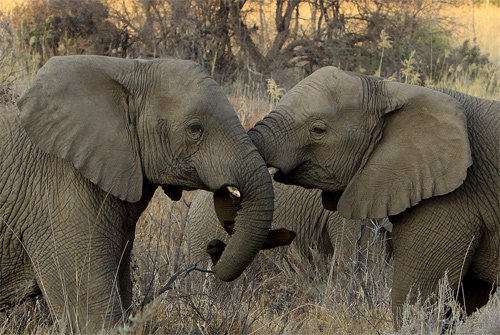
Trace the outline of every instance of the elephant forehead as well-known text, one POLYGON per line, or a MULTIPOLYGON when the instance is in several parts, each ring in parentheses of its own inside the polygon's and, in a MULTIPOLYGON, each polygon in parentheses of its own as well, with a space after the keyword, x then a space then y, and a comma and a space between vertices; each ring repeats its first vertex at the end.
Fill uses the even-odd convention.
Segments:
POLYGON ((318 114, 335 113, 337 101, 321 87, 319 83, 315 82, 301 82, 284 96, 276 108, 278 110, 283 110, 291 114, 309 116, 313 114, 318 114))
POLYGON ((192 81, 186 84, 182 84, 172 87, 163 87, 158 94, 152 94, 150 101, 151 103, 148 114, 154 117, 164 119, 169 119, 173 117, 177 120, 184 117, 197 117, 204 118, 209 117, 221 121, 233 118, 237 118, 234 110, 229 101, 215 81, 211 81, 205 80, 209 82, 203 84, 192 81))
POLYGON ((354 109, 359 109, 359 102, 361 93, 359 80, 342 71, 332 67, 325 67, 315 72, 301 81, 284 96, 277 107, 288 110, 292 113, 304 114, 310 116, 314 114, 326 116, 332 116, 336 114, 341 110, 351 111, 354 109))
POLYGON ((191 61, 172 59, 160 60, 157 67, 151 67, 154 80, 156 84, 157 94, 168 96, 174 96, 182 98, 193 98, 194 95, 201 97, 214 94, 214 93, 223 94, 221 89, 205 70, 198 64, 191 61))

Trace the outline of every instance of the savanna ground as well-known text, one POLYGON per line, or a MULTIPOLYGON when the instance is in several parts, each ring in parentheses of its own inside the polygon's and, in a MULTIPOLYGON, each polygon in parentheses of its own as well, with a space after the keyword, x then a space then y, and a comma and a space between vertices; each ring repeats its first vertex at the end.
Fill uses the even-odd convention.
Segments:
MULTIPOLYGON (((138 223, 133 255, 134 300, 128 323, 116 330, 121 334, 394 334, 390 300, 392 265, 383 257, 385 250, 379 239, 358 253, 365 256, 348 264, 347 270, 341 271, 333 261, 318 254, 307 264, 296 253, 279 250, 261 252, 249 269, 233 283, 221 283, 212 274, 196 271, 174 275, 186 269, 195 261, 189 258, 185 233, 186 216, 192 195, 187 191, 179 202, 172 202, 159 190, 138 223), (170 288, 150 303, 144 303, 167 283, 170 288)), ((498 99, 500 91, 498 80, 498 66, 500 62, 500 7, 482 1, 482 5, 439 8, 453 17, 445 24, 452 25, 451 52, 462 57, 458 63, 436 53, 434 68, 422 63, 420 50, 397 50, 398 41, 391 33, 390 26, 380 28, 374 41, 376 56, 369 62, 361 56, 351 61, 359 65, 347 69, 390 77, 404 82, 448 87, 481 97, 498 99), (489 54, 488 62, 483 60, 484 51, 489 54), (449 61, 439 63, 439 56, 449 61), (465 48, 463 40, 470 40, 465 48)), ((223 85, 243 124, 248 128, 270 110, 284 92, 306 74, 308 64, 297 70, 297 64, 278 72, 252 66, 251 59, 241 64, 240 52, 249 46, 238 43, 233 51, 238 74, 230 79, 218 77, 225 65, 218 62, 218 52, 204 54, 211 62, 204 62, 188 55, 203 64, 223 85)), ((29 24, 13 25, 12 11, 3 13, 0 55, 0 103, 9 103, 25 88, 43 59, 54 54, 77 53, 67 30, 64 48, 54 44, 53 31, 45 29, 41 35, 30 30, 28 45, 15 42, 24 40, 22 33, 29 29, 29 24)), ((500 334, 500 292, 493 296, 487 306, 465 319, 444 279, 433 304, 423 301, 405 306, 402 329, 397 334, 500 334)), ((69 332, 60 321, 51 318, 43 299, 36 299, 0 313, 0 334, 56 334, 69 332)), ((261 8, 254 16, 245 17, 246 22, 260 22, 260 30, 254 40, 265 56, 272 57, 273 37, 281 34, 272 27, 262 27, 262 17, 270 14, 261 8)), ((139 50, 147 49, 149 41, 141 36, 141 31, 136 24, 135 50, 131 47, 127 57, 146 57, 150 54, 133 54, 139 50)), ((316 49, 311 48, 305 59, 311 63, 316 49)), ((343 65, 335 60, 335 54, 326 54, 334 65, 343 65)), ((3 2, 0 8, 14 8, 12 2, 3 2)), ((146 3, 148 1, 128 1, 129 5, 146 3)), ((242 33, 234 30, 234 40, 242 33)), ((353 7, 364 1, 351 1, 353 7)), ((160 39, 154 49, 162 45, 160 39)), ((110 1, 117 6, 121 1, 110 1)))

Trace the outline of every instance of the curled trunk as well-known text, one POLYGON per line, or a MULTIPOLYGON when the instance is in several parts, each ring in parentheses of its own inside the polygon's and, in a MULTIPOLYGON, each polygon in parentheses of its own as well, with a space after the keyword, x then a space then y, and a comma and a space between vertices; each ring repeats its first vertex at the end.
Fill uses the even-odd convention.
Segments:
POLYGON ((254 148, 249 157, 254 164, 248 164, 248 158, 245 160, 241 160, 236 173, 237 186, 241 194, 241 202, 238 204, 235 218, 234 233, 219 260, 213 269, 217 277, 224 281, 231 281, 237 278, 253 260, 267 238, 272 221, 274 205, 274 196, 271 178, 263 160, 254 148), (250 170, 249 166, 258 167, 254 170, 250 170))

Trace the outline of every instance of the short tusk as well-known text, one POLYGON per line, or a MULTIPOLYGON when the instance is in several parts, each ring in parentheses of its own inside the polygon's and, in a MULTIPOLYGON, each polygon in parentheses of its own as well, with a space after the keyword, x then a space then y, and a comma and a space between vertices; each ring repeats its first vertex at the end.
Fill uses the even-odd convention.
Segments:
POLYGON ((228 186, 226 187, 229 192, 232 199, 240 198, 241 196, 240 192, 236 187, 232 186, 228 186))
POLYGON ((268 167, 268 171, 271 176, 272 176, 279 171, 279 169, 275 167, 268 167))

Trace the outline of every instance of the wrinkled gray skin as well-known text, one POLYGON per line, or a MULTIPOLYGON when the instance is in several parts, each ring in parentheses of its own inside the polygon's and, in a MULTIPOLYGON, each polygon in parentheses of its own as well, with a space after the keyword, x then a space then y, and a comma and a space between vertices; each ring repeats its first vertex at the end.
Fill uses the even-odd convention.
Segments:
POLYGON ((21 113, 13 107, 2 107, 0 115, 0 304, 14 303, 29 285, 39 287, 56 317, 68 319, 75 331, 92 331, 113 326, 131 304, 130 258, 136 222, 159 184, 172 199, 179 199, 183 189, 203 189, 215 191, 232 184, 241 192, 241 206, 236 223, 237 230, 214 270, 217 277, 228 282, 239 276, 261 247, 270 227, 273 210, 273 193, 271 180, 263 160, 251 142, 220 87, 196 63, 179 60, 128 60, 95 56, 52 57, 39 71, 33 83, 17 103, 21 113))
POLYGON ((274 180, 323 190, 322 199, 325 206, 336 210, 345 218, 356 219, 388 217, 393 224, 394 262, 394 276, 392 296, 397 327, 401 308, 411 290, 413 300, 418 290, 425 297, 436 291, 439 280, 447 273, 451 286, 457 290, 462 283, 465 290, 458 295, 465 298, 465 306, 469 314, 487 302, 489 292, 500 277, 500 102, 481 99, 450 90, 438 91, 426 88, 378 79, 341 71, 333 67, 324 67, 299 83, 284 96, 276 108, 248 133, 269 165, 281 170, 275 175, 274 180))
MULTIPOLYGON (((365 245, 371 241, 378 234, 385 234, 386 228, 391 230, 391 226, 387 219, 376 222, 377 227, 373 227, 369 221, 364 223, 370 226, 361 234, 363 223, 359 220, 347 220, 340 217, 338 213, 327 210, 321 204, 321 190, 310 190, 296 186, 273 182, 275 200, 274 205, 273 228, 285 228, 298 234, 290 246, 296 249, 304 259, 311 259, 312 255, 311 251, 316 250, 321 256, 330 256, 335 255, 335 261, 344 269, 357 258, 357 246, 362 246, 361 241, 365 245), (381 228, 378 232, 373 228, 381 228), (372 235, 368 230, 373 231, 372 235)), ((202 260, 208 260, 207 245, 214 237, 225 242, 229 237, 214 209, 213 194, 205 191, 197 191, 192 200, 186 222, 190 259, 194 262, 202 260)))

